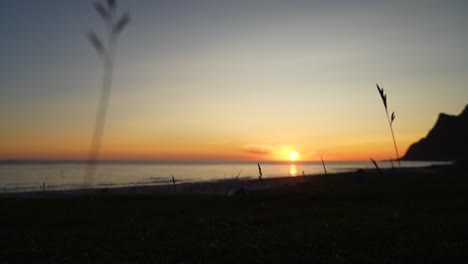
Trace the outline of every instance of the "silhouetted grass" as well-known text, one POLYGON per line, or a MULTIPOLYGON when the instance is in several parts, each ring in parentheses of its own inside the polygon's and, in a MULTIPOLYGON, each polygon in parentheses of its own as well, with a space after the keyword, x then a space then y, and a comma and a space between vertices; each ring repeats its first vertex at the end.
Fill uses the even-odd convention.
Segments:
POLYGON ((322 155, 321 157, 321 161, 323 166, 325 177, 327 174, 327 172, 325 164, 322 155))
POLYGON ((259 163, 257 163, 258 167, 259 174, 259 178, 260 182, 263 182, 263 178, 262 180, 263 175, 261 167, 259 163))
POLYGON ((174 192, 175 194, 176 192, 176 182, 174 176, 172 175, 173 188, 174 192))
POLYGON ((42 185, 39 186, 43 193, 44 192, 46 191, 46 185, 44 181, 42 184, 42 185))
POLYGON ((400 169, 401 168, 401 164, 397 146, 394 134, 393 127, 393 123, 396 117, 394 112, 393 111, 390 117, 389 115, 387 105, 387 97, 384 91, 383 86, 381 89, 377 83, 376 85, 378 90, 385 108, 387 118, 390 128, 394 145, 395 150, 397 159, 399 164, 400 169))
POLYGON ((228 196, 234 185, 237 181, 239 177, 242 172, 242 169, 241 169, 230 186, 229 187, 225 194, 225 196, 228 196))
POLYGON ((380 168, 377 163, 374 159, 370 158, 371 161, 374 165, 381 176, 385 175, 384 174, 380 168))

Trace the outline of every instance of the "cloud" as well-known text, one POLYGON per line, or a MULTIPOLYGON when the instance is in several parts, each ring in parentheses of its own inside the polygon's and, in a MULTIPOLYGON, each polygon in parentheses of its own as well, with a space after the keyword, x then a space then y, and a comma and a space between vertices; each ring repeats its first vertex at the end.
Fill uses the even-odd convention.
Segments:
POLYGON ((247 144, 249 145, 244 145, 242 148, 243 151, 248 153, 260 155, 268 155, 272 153, 273 151, 273 147, 266 145, 261 145, 251 144, 247 144))

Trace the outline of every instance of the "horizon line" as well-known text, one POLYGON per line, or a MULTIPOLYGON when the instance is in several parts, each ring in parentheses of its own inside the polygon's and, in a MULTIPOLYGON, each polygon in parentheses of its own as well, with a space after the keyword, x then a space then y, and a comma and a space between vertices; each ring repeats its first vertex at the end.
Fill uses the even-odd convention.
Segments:
MULTIPOLYGON (((102 163, 123 163, 146 164, 157 163, 178 164, 187 163, 191 164, 196 163, 204 164, 221 163, 247 163, 280 164, 296 164, 318 162, 323 162, 319 159, 315 160, 298 160, 294 161, 288 160, 258 160, 220 159, 103 159, 99 160, 79 159, 15 159, 0 159, 0 165, 25 164, 43 164, 66 163, 80 163, 84 164, 92 162, 97 164, 102 163)), ((366 162, 371 160, 365 159, 357 159, 353 160, 345 159, 343 160, 325 160, 326 164, 328 162, 334 163, 339 162, 366 162)), ((389 159, 376 160, 384 163, 390 161, 389 159)), ((390 160, 395 161, 397 160, 390 160)))

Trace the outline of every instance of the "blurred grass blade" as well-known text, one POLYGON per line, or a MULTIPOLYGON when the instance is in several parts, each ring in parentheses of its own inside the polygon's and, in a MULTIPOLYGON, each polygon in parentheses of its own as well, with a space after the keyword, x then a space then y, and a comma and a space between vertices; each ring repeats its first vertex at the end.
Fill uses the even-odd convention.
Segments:
POLYGON ((176 182, 174 176, 172 175, 173 188, 174 192, 175 194, 176 192, 176 182))
POLYGON ((114 0, 107 0, 107 4, 109 8, 109 9, 114 10, 115 10, 116 6, 116 1, 114 0))
POLYGON ((101 3, 95 1, 94 6, 97 12, 106 22, 111 23, 112 18, 111 15, 101 3))
POLYGON ((324 172, 327 177, 327 172, 325 164, 322 156, 321 155, 321 159, 324 171, 324 172))
POLYGON ((126 13, 122 15, 122 16, 118 21, 113 28, 112 32, 113 36, 115 36, 121 32, 130 21, 130 17, 128 13, 126 13))
POLYGON ((129 14, 125 13, 115 25, 113 25, 115 14, 116 1, 107 0, 107 6, 105 6, 99 2, 95 2, 94 6, 97 12, 107 25, 108 29, 106 39, 108 39, 107 43, 103 43, 94 32, 90 32, 86 35, 95 49, 96 49, 104 63, 104 72, 102 81, 101 94, 98 103, 94 128, 89 155, 88 164, 85 174, 84 181, 85 184, 92 184, 94 180, 94 176, 99 158, 100 158, 100 151, 105 128, 112 87, 112 81, 116 43, 115 35, 122 31, 125 26, 129 22, 130 18, 129 14))
POLYGON ((257 163, 259 172, 259 178, 261 182, 263 182, 262 179, 263 176, 261 167, 259 163, 257 163))
POLYGON ((91 31, 91 32, 88 33, 87 36, 92 45, 96 50, 99 54, 99 55, 103 55, 105 51, 104 47, 102 43, 98 37, 95 33, 91 31))
POLYGON ((379 167, 377 163, 374 159, 370 158, 370 159, 374 165, 381 176, 383 176, 384 175, 380 168, 379 167))
POLYGON ((242 168, 237 175, 235 179, 230 186, 225 195, 226 196, 228 196, 231 190, 238 179, 242 171, 242 168))

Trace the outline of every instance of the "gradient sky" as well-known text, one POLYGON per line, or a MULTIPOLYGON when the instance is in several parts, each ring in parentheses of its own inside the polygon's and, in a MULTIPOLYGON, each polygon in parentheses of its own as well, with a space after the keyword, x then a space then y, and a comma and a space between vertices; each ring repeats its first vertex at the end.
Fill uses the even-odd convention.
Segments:
MULTIPOLYGON (((103 158, 112 159, 210 159, 285 160, 290 150, 298 150, 301 160, 317 160, 322 156, 328 160, 353 160, 395 157, 385 112, 375 84, 383 86, 388 96, 389 110, 397 112, 394 127, 400 154, 404 154, 411 143, 425 136, 436 120, 439 112, 459 114, 468 102, 468 1, 275 1, 239 1, 218 0, 176 1, 134 0, 118 2, 120 8, 131 11, 132 22, 119 38, 114 83, 102 151, 103 158)), ((102 33, 104 27, 93 9, 92 0, 2 0, 0 13, 0 159, 75 159, 86 158, 90 144, 102 75, 102 64, 84 35, 92 29, 102 33)))

